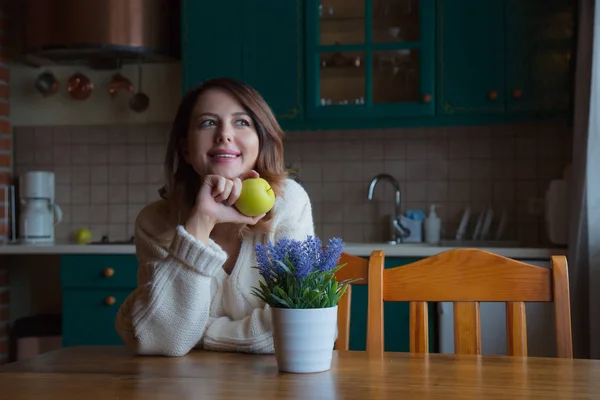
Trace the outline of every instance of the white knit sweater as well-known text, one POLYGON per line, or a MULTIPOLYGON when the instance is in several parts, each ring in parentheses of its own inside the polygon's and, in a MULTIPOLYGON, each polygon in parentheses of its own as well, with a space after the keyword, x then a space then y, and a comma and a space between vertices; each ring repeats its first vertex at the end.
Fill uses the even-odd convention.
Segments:
POLYGON ((275 241, 284 237, 301 240, 314 233, 312 210, 308 195, 298 183, 288 179, 283 186, 282 195, 277 197, 273 210, 272 232, 268 234, 252 234, 243 239, 239 255, 231 276, 222 268, 228 256, 214 241, 210 240, 208 245, 204 245, 185 231, 183 227, 168 219, 166 201, 157 201, 145 207, 138 216, 135 229, 136 252, 139 264, 138 273, 138 286, 128 297, 120 307, 115 322, 116 329, 125 344, 139 354, 177 356, 186 355, 193 347, 202 347, 209 350, 256 353, 273 353, 272 326, 269 306, 251 294, 251 288, 258 284, 259 276, 258 271, 252 267, 256 263, 254 249, 257 242, 275 241))

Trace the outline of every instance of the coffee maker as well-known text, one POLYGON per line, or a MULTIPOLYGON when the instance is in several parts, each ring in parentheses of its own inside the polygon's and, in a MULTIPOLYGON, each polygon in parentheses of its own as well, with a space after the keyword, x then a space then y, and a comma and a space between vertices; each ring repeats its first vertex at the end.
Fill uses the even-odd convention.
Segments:
POLYGON ((20 177, 19 184, 19 201, 20 205, 19 224, 19 238, 21 243, 54 243, 54 227, 62 221, 62 210, 55 202, 55 176, 53 172, 43 171, 32 171, 24 174, 20 177))

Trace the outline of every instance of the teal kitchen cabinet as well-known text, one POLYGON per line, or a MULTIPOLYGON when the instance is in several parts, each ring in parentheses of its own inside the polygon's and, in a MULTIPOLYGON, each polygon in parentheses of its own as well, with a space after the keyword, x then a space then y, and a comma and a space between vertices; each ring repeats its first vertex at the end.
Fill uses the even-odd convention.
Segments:
POLYGON ((504 38, 505 27, 504 10, 505 0, 490 0, 486 1, 470 0, 460 0, 456 1, 438 0, 438 99, 437 106, 439 115, 503 114, 505 110, 505 65, 504 38))
POLYGON ((182 10, 182 55, 182 80, 184 92, 208 79, 218 77, 229 77, 242 80, 257 89, 272 109, 280 124, 287 129, 295 127, 304 119, 304 49, 304 17, 302 0, 228 0, 221 2, 206 2, 194 0, 184 0, 182 10))
POLYGON ((507 113, 512 115, 551 116, 566 116, 571 108, 573 81, 575 19, 576 21, 575 3, 567 0, 531 0, 527 1, 509 0, 506 4, 506 50, 508 55, 506 65, 507 99, 506 103, 507 113))
POLYGON ((437 108, 438 116, 486 116, 490 122, 515 121, 525 119, 533 120, 539 117, 564 116, 569 112, 572 86, 572 54, 574 47, 573 36, 575 19, 573 5, 570 0, 553 0, 548 2, 539 0, 491 0, 484 2, 473 0, 459 0, 455 1, 437 0, 438 34, 437 39, 438 97, 437 108))
POLYGON ((63 346, 88 345, 123 345, 122 341, 116 332, 114 323, 117 311, 124 300, 137 286, 137 271, 138 263, 135 255, 63 255, 60 259, 60 273, 62 297, 63 346))
POLYGON ((404 2, 386 2, 378 0, 334 0, 322 3, 318 0, 306 0, 306 52, 307 118, 314 121, 333 119, 371 119, 434 116, 435 83, 435 0, 408 0, 404 2))
MULTIPOLYGON (((384 302, 384 350, 392 352, 410 352, 409 326, 410 318, 408 302, 384 302)), ((367 311, 367 285, 361 285, 357 284, 352 287, 350 326, 350 335, 349 350, 366 351, 367 311)), ((437 352, 437 303, 428 303, 429 331, 429 346, 430 352, 437 352)), ((422 258, 398 258, 386 257, 384 268, 406 265, 417 261, 422 258)))
POLYGON ((399 126, 436 126, 531 121, 543 118, 568 115, 571 109, 574 54, 575 11, 571 0, 492 0, 485 2, 473 0, 408 0, 404 2, 388 2, 381 0, 288 0, 231 0, 216 2, 184 0, 182 8, 182 70, 184 91, 209 78, 227 75, 248 82, 262 94, 285 130, 319 129, 372 128, 399 126))
POLYGON ((182 82, 184 92, 209 78, 225 76, 239 79, 243 78, 243 65, 241 45, 243 13, 242 0, 228 0, 209 2, 194 0, 183 0, 181 9, 182 17, 182 82))
POLYGON ((304 27, 303 0, 244 0, 245 16, 242 20, 244 29, 243 48, 243 67, 242 76, 243 80, 258 90, 273 111, 279 123, 286 129, 292 128, 304 120, 304 50, 304 27))

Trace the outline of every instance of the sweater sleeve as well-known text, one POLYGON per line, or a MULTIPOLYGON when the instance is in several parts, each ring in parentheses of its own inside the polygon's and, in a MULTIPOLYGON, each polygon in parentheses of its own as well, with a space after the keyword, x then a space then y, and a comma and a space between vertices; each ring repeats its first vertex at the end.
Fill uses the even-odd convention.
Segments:
POLYGON ((201 341, 207 325, 214 286, 224 279, 226 274, 222 267, 228 255, 214 242, 204 245, 186 232, 182 226, 178 226, 173 234, 165 220, 142 211, 136 222, 135 237, 136 251, 139 263, 138 272, 138 286, 127 298, 119 309, 115 323, 116 330, 126 345, 139 354, 150 355, 181 356, 186 354, 201 341), (172 238, 161 238, 168 231, 172 238))
MULTIPOLYGON (((211 320, 204 339, 204 348, 211 350, 234 351, 253 353, 265 353, 269 354, 274 352, 272 330, 271 312, 268 304, 263 307, 254 309, 250 315, 240 320, 232 320, 227 317, 222 317, 211 320)), ((285 238, 298 240, 305 240, 308 235, 314 235, 314 227, 311 204, 308 196, 302 187, 294 182, 290 182, 293 189, 285 192, 286 199, 285 206, 277 210, 279 222, 275 228, 274 241, 285 238)))

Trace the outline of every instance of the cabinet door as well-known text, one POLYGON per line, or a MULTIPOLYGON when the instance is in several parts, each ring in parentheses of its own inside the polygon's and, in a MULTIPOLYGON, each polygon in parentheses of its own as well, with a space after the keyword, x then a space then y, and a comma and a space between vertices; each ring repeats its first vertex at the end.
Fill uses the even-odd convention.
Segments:
POLYGON ((206 2, 195 0, 182 0, 182 84, 184 92, 210 78, 221 77, 229 77, 242 79, 242 21, 244 21, 242 0, 227 0, 206 2))
POLYGON ((242 20, 244 29, 243 42, 243 80, 257 89, 267 102, 284 128, 289 127, 303 119, 303 57, 304 13, 302 0, 244 0, 245 16, 242 20))
MULTIPOLYGON (((384 307, 384 351, 410 352, 410 333, 409 329, 410 319, 409 302, 385 302, 384 307)), ((367 285, 354 285, 352 289, 351 304, 350 337, 349 350, 366 351, 367 311, 367 304, 368 294, 367 285)), ((429 352, 437 352, 437 303, 428 303, 429 327, 429 352)), ((421 258, 386 258, 384 268, 390 268, 408 264, 419 260, 421 258)))
POLYGON ((455 115, 496 114, 505 112, 505 0, 456 0, 452 1, 438 0, 438 54, 439 64, 438 87, 439 91, 437 104, 439 115, 455 115))
POLYGON ((317 0, 307 0, 307 111, 312 118, 366 118, 405 117, 434 115, 434 62, 435 0, 330 0, 324 3, 317 0))
POLYGON ((80 345, 124 345, 115 328, 115 317, 120 306, 126 298, 134 289, 129 289, 68 289, 63 291, 62 296, 63 326, 62 338, 64 347, 80 345))
POLYGON ((547 116, 554 116, 567 113, 571 104, 574 38, 575 6, 571 0, 508 0, 507 7, 507 111, 513 114, 521 114, 547 116))

